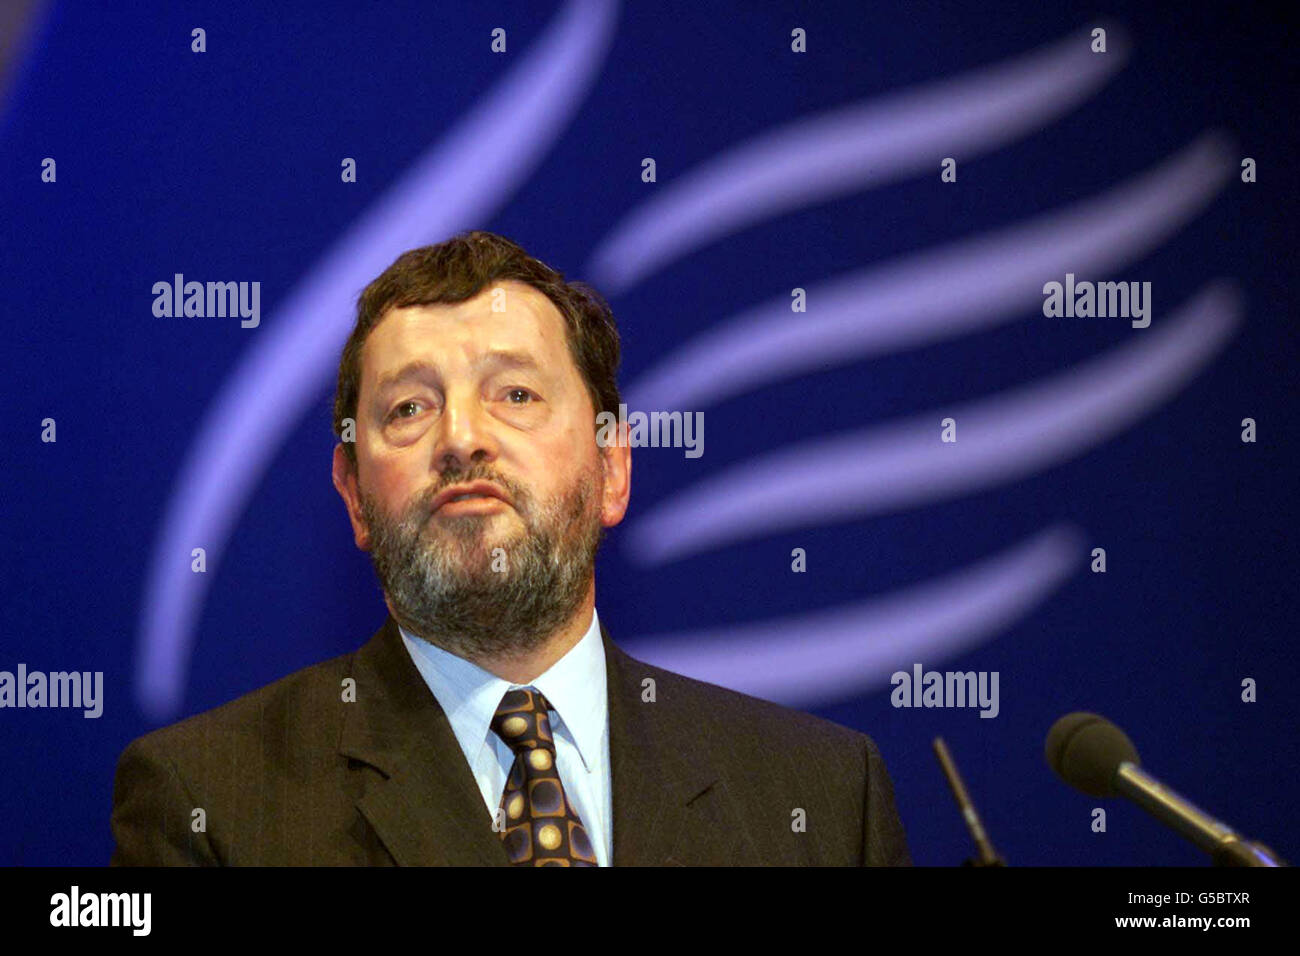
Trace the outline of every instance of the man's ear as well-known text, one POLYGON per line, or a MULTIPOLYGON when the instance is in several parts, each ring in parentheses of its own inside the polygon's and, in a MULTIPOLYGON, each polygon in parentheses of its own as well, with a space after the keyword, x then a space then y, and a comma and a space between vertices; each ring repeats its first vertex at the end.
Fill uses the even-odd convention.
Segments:
POLYGON ((347 454, 342 443, 335 445, 332 467, 332 478, 334 486, 344 501, 353 530, 356 546, 363 551, 369 551, 370 547, 369 533, 362 514, 357 467, 347 454))
POLYGON ((618 428, 616 443, 597 448, 604 476, 604 490, 602 501, 601 518, 604 527, 613 527, 621 522, 626 513, 630 498, 631 464, 631 451, 628 439, 628 429, 626 423, 621 423, 618 428))

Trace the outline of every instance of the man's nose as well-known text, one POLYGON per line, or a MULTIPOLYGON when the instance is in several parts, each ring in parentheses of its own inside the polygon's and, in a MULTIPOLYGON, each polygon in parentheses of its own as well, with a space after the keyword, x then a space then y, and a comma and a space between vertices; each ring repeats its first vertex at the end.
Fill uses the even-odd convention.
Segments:
POLYGON ((438 470, 458 469, 463 470, 480 460, 493 460, 497 455, 497 447, 491 419, 478 392, 466 389, 453 393, 447 392, 433 464, 438 470))

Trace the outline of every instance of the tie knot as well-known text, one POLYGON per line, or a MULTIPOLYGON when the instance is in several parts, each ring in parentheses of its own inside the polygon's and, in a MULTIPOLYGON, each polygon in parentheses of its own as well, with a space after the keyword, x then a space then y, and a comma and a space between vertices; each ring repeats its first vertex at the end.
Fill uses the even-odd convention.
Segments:
POLYGON ((540 748, 555 751, 547 710, 549 706, 548 700, 535 688, 527 687, 506 692, 491 722, 491 729, 515 752, 540 748))

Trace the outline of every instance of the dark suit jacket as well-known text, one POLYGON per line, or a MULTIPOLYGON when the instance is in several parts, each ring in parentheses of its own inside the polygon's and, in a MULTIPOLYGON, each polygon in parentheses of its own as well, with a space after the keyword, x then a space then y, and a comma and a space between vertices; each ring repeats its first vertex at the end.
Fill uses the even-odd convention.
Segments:
MULTIPOLYGON (((112 817, 116 865, 508 865, 504 848, 447 718, 411 660, 392 617, 361 649, 297 672, 234 701, 137 739, 124 750, 117 769, 112 817), (344 679, 355 680, 355 702, 344 702, 344 679)), ((911 865, 885 764, 871 738, 830 722, 635 661, 613 644, 602 624, 608 679, 614 865, 911 865), (796 808, 804 811, 805 831, 793 828, 796 808)))

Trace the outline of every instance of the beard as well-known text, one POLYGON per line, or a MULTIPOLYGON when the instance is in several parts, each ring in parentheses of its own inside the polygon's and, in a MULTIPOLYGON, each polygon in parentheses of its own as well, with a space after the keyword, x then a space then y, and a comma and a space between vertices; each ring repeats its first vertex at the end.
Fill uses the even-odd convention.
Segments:
POLYGON ((509 659, 539 650, 567 623, 580 606, 594 578, 595 556, 604 534, 599 505, 604 480, 599 468, 579 474, 572 486, 554 498, 539 502, 521 486, 478 466, 463 472, 442 472, 439 483, 422 493, 398 515, 387 515, 375 500, 361 491, 361 511, 370 534, 372 560, 394 617, 407 631, 467 660, 509 659), (513 535, 491 535, 490 528, 509 519, 509 510, 444 517, 430 516, 431 501, 447 486, 477 480, 490 481, 507 492, 524 527, 513 535))

